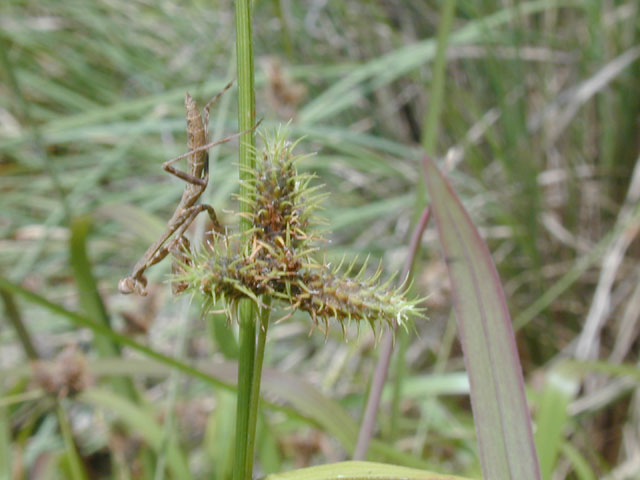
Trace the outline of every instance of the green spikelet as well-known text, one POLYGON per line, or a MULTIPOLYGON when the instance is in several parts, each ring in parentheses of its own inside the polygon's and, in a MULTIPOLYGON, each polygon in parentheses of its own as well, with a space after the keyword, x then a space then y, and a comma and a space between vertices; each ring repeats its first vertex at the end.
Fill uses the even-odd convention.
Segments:
POLYGON ((257 165, 255 170, 250 172, 252 178, 247 183, 253 192, 253 199, 240 199, 252 206, 249 215, 255 229, 255 238, 266 243, 283 245, 289 248, 298 248, 304 243, 313 239, 309 234, 311 217, 315 207, 309 200, 309 194, 315 189, 309 188, 309 184, 314 177, 306 173, 299 174, 295 165, 305 157, 293 155, 293 150, 297 143, 286 142, 286 137, 280 129, 273 139, 262 137, 266 148, 261 152, 257 152, 257 165))
POLYGON ((366 320, 370 322, 379 321, 383 322, 390 326, 405 326, 409 318, 419 316, 421 312, 417 305, 417 301, 406 300, 402 291, 395 291, 382 288, 376 280, 378 273, 367 279, 350 278, 323 265, 319 270, 313 271, 305 269, 298 272, 299 283, 292 290, 294 303, 299 309, 309 312, 314 319, 334 318, 342 323, 352 320, 359 321, 366 320), (299 287, 304 284, 304 288, 299 287))
POLYGON ((394 290, 390 287, 392 279, 380 285, 381 267, 371 276, 366 277, 368 258, 354 277, 349 277, 357 262, 356 258, 343 270, 344 259, 336 269, 321 261, 317 261, 314 255, 322 238, 311 226, 323 223, 313 214, 326 195, 316 192, 320 187, 311 185, 314 175, 297 171, 297 162, 306 157, 293 154, 296 143, 286 141, 286 129, 279 129, 273 137, 263 136, 264 149, 256 153, 257 165, 245 181, 246 191, 252 192, 252 198, 238 198, 251 208, 243 215, 253 223, 248 236, 214 233, 214 239, 198 252, 191 252, 187 248, 175 256, 181 264, 171 280, 188 291, 204 295, 209 306, 220 300, 231 306, 242 298, 249 298, 261 305, 260 297, 267 296, 285 303, 292 310, 298 309, 308 312, 316 326, 327 331, 328 319, 335 318, 345 331, 345 324, 352 321, 369 323, 376 333, 376 325, 405 326, 410 318, 422 315, 422 310, 417 307, 418 301, 406 299, 404 286, 394 290))

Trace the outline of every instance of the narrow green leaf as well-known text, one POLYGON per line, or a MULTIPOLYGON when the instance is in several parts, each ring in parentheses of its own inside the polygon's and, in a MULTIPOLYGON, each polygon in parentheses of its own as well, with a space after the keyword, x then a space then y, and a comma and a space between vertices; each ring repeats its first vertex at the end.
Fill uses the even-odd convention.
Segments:
POLYGON ((0 406, 0 479, 11 479, 11 473, 12 464, 11 460, 11 442, 10 421, 7 410, 4 406, 0 406))
MULTIPOLYGON (((87 238, 91 225, 89 218, 77 218, 72 221, 71 228, 70 251, 70 258, 81 306, 85 313, 108 329, 111 330, 110 319, 97 287, 91 268, 87 253, 87 238)), ((116 356, 120 354, 120 347, 118 343, 108 336, 102 335, 95 335, 94 340, 97 349, 101 356, 116 356)), ((130 379, 124 378, 116 378, 111 380, 115 389, 129 399, 136 400, 138 396, 130 379)))
POLYGON ((563 454, 572 465, 575 475, 578 480, 595 480, 598 478, 591 468, 588 461, 584 457, 579 450, 568 442, 564 442, 562 448, 563 454))
MULTIPOLYGON (((145 441, 156 453, 160 453, 163 447, 163 429, 153 418, 149 412, 118 395, 106 390, 90 389, 79 395, 78 399, 96 407, 104 408, 115 414, 120 421, 124 423, 129 431, 141 436, 145 441)), ((166 464, 174 477, 183 480, 189 480, 193 478, 190 473, 186 459, 177 444, 172 441, 164 449, 166 464)))
POLYGON ((634 364, 627 363, 623 364, 617 364, 605 361, 567 361, 564 363, 569 368, 583 374, 594 372, 603 373, 610 376, 627 377, 633 378, 636 382, 640 382, 640 367, 634 364))
POLYGON ((238 343, 232 329, 229 326, 226 315, 222 314, 210 314, 206 319, 212 331, 213 342, 227 359, 238 359, 239 349, 238 343))
POLYGON ((347 461, 338 463, 328 464, 296 470, 284 473, 273 474, 266 476, 264 480, 338 480, 342 479, 359 480, 463 480, 463 477, 446 475, 388 464, 357 461, 347 461))
POLYGON ((228 383, 223 382, 202 372, 195 368, 180 361, 157 352, 149 347, 145 346, 126 336, 113 331, 108 327, 84 316, 78 314, 67 310, 59 305, 51 302, 39 295, 9 281, 5 278, 0 276, 0 287, 21 296, 29 301, 46 309, 52 313, 62 316, 78 327, 90 329, 96 333, 103 335, 109 338, 120 345, 128 346, 158 361, 163 364, 176 368, 183 372, 208 383, 227 388, 231 388, 228 383))
POLYGON ((443 2, 440 11, 440 19, 438 28, 437 45, 434 61, 433 74, 430 91, 430 104, 423 123, 424 127, 422 132, 421 143, 426 153, 430 155, 435 154, 436 143, 439 126, 439 120, 444 98, 444 94, 446 62, 446 54, 451 26, 452 26, 455 12, 456 0, 447 0, 443 2))
POLYGON ((264 415, 259 417, 258 441, 257 453, 262 471, 268 474, 275 472, 279 472, 282 468, 282 462, 279 445, 278 437, 272 429, 264 415))
MULTIPOLYGON (((144 374, 169 375, 170 366, 209 384, 227 389, 235 389, 237 364, 216 364, 208 363, 210 375, 202 370, 160 353, 83 316, 65 309, 32 292, 13 283, 0 276, 0 287, 21 296, 29 301, 65 318, 78 327, 90 328, 94 331, 107 336, 121 345, 127 346, 142 353, 157 362, 141 361, 120 358, 106 359, 91 363, 91 371, 99 374, 97 365, 111 365, 110 374, 115 375, 144 374)), ((310 385, 295 377, 265 368, 263 372, 263 390, 267 393, 287 401, 299 415, 317 425, 338 439, 347 450, 352 451, 356 443, 358 428, 355 422, 339 404, 323 395, 310 385)), ((411 455, 397 450, 381 441, 373 440, 370 449, 373 455, 403 464, 423 468, 428 463, 411 455)), ((11 369, 24 375, 29 373, 29 368, 11 369)), ((275 404, 265 401, 265 404, 278 408, 275 404)))
POLYGON ((205 447, 214 471, 214 479, 225 480, 231 478, 233 463, 235 416, 235 397, 228 392, 218 392, 215 411, 210 415, 205 436, 205 447))
POLYGON ((571 374, 565 366, 559 365, 547 373, 545 385, 537 409, 536 421, 537 425, 535 437, 539 456, 541 476, 543 480, 550 480, 564 440, 564 431, 569 420, 568 406, 578 392, 579 380, 576 375, 571 374))
POLYGON ((424 165, 427 187, 444 257, 450 276, 461 341, 470 382, 472 403, 481 461, 484 477, 490 479, 513 480, 541 479, 524 390, 524 385, 511 322, 499 277, 489 251, 452 188, 429 157, 424 159, 424 165))
MULTIPOLYGON (((414 375, 406 379, 403 389, 403 399, 411 398, 416 399, 425 398, 443 395, 469 395, 469 382, 466 372, 448 372, 440 374, 414 375)), ((392 396, 391 386, 386 386, 383 392, 383 399, 387 400, 392 396)))
MULTIPOLYGON (((317 96, 300 110, 298 119, 301 124, 309 124, 330 118, 358 102, 367 94, 390 83, 414 69, 434 59, 436 52, 436 39, 430 38, 420 42, 404 46, 353 69, 320 95, 317 96)), ((581 8, 585 2, 568 0, 561 1, 549 0, 537 0, 528 2, 520 2, 510 8, 502 8, 496 13, 467 23, 461 28, 450 34, 449 41, 450 45, 462 45, 479 41, 502 26, 511 22, 516 18, 520 18, 553 8, 570 7, 581 8)))
MULTIPOLYGON (((104 325, 110 328, 110 320, 97 288, 91 269, 87 254, 86 243, 91 224, 89 218, 74 218, 71 227, 70 254, 71 264, 78 291, 80 304, 87 315, 104 325)), ((109 339, 100 336, 96 338, 96 345, 101 354, 105 356, 113 356, 119 354, 119 347, 109 339)))
POLYGON ((71 480, 89 480, 83 467, 82 461, 78 453, 72 434, 67 414, 61 405, 57 404, 57 412, 60 428, 64 441, 67 466, 71 480))
POLYGON ((14 300, 12 294, 4 290, 0 289, 0 297, 3 301, 7 320, 13 327, 28 359, 35 362, 39 357, 38 352, 31 338, 31 335, 14 300))

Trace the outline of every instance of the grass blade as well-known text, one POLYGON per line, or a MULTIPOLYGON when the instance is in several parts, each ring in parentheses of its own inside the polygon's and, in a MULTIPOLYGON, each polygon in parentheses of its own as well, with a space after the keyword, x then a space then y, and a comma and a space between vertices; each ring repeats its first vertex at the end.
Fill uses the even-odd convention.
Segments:
MULTIPOLYGON (((0 478, 5 479, 11 478, 11 470, 12 466, 11 455, 11 440, 10 421, 8 413, 8 409, 3 406, 0 406, 0 478)), ((2 385, 0 385, 0 393, 1 389, 2 385)))
POLYGON ((568 411, 568 406, 578 392, 579 381, 576 375, 568 371, 560 365, 547 373, 545 386, 537 406, 537 426, 535 438, 539 456, 541 474, 542 480, 550 480, 558 457, 561 451, 566 427, 570 419, 568 411))
POLYGON ((0 297, 3 301, 7 320, 14 327, 17 336, 28 359, 34 361, 38 359, 39 355, 32 339, 30 333, 14 300, 12 294, 4 290, 0 290, 0 297))
MULTIPOLYGON (((430 38, 420 42, 402 47, 354 69, 309 103, 299 113, 300 124, 309 124, 333 117, 359 101, 371 91, 390 83, 416 68, 432 60, 436 53, 436 39, 430 38)), ((518 4, 510 8, 504 8, 494 14, 469 22, 463 27, 450 34, 449 41, 450 45, 460 45, 477 42, 492 32, 517 18, 555 8, 568 7, 582 8, 582 1, 564 1, 538 0, 518 4)))
POLYGON ((217 403, 215 411, 210 415, 205 436, 205 447, 216 479, 226 479, 231 478, 233 463, 234 440, 235 430, 235 397, 228 392, 218 392, 216 397, 217 403))
POLYGON ((77 450, 72 434, 67 414, 63 408, 59 403, 57 406, 57 414, 60 427, 64 441, 66 457, 66 464, 71 480, 89 480, 82 465, 82 461, 77 450))
POLYGON ((568 442, 564 442, 562 448, 563 454, 571 464, 577 480, 596 480, 597 476, 593 471, 589 463, 584 457, 579 450, 568 442))
POLYGON ((347 478, 351 480, 429 480, 463 480, 463 477, 457 477, 392 465, 372 462, 351 461, 328 464, 296 470, 284 473, 273 474, 266 476, 264 480, 337 480, 347 478))
MULTIPOLYGON (((187 480, 192 479, 185 457, 175 441, 172 441, 163 449, 163 428, 154 420, 153 415, 120 396, 105 390, 91 389, 82 393, 79 399, 91 405, 109 410, 117 415, 118 419, 124 423, 129 430, 141 436, 158 454, 164 453, 167 466, 176 478, 187 480)), ((171 435, 171 439, 176 438, 171 435)))
MULTIPOLYGON (((356 443, 358 428, 355 422, 339 404, 323 395, 310 385, 292 376, 283 374, 266 368, 263 372, 263 388, 266 393, 279 397, 290 403, 298 414, 318 425, 338 439, 347 450, 352 450, 356 443)), ((90 329, 96 332, 107 336, 119 344, 133 348, 159 363, 163 374, 169 374, 168 367, 172 367, 208 384, 227 389, 235 389, 237 370, 237 364, 216 364, 210 373, 206 373, 200 369, 158 352, 81 315, 69 311, 26 289, 11 282, 0 276, 0 288, 21 296, 29 301, 65 318, 77 326, 90 329)), ((373 454, 400 463, 421 468, 426 466, 426 462, 399 451, 380 441, 373 440, 370 449, 373 454)), ((130 359, 115 358, 101 360, 110 364, 117 364, 123 366, 119 372, 110 372, 114 375, 142 374, 141 365, 130 359)), ((155 364, 147 361, 146 366, 155 364)), ((156 363, 153 371, 158 371, 156 363)), ((264 402, 272 407, 273 403, 264 402)), ((95 373, 93 365, 91 371, 95 373)))
MULTIPOLYGON (((106 328, 111 330, 110 319, 97 287, 95 279, 91 270, 91 265, 88 258, 86 244, 90 226, 89 218, 73 219, 71 227, 70 254, 71 263, 81 306, 85 313, 91 318, 99 322, 106 328)), ((105 357, 118 356, 120 352, 119 344, 107 335, 96 335, 94 339, 98 352, 105 357)), ((138 396, 130 379, 120 378, 114 378, 112 381, 114 389, 132 400, 137 400, 138 396)))
POLYGON ((430 158, 424 158, 426 182, 445 260, 450 276, 461 341, 471 387, 471 398, 484 478, 492 479, 541 479, 524 390, 524 385, 511 322, 499 277, 488 249, 458 198, 430 158))
POLYGON ((69 311, 58 305, 33 292, 11 282, 0 276, 0 288, 21 296, 31 302, 44 308, 52 313, 62 316, 78 327, 91 329, 95 333, 103 335, 120 345, 127 346, 148 356, 165 365, 177 368, 181 371, 206 382, 214 385, 229 388, 229 383, 225 383, 200 371, 193 367, 173 358, 162 354, 124 335, 118 333, 103 325, 77 313, 69 311))

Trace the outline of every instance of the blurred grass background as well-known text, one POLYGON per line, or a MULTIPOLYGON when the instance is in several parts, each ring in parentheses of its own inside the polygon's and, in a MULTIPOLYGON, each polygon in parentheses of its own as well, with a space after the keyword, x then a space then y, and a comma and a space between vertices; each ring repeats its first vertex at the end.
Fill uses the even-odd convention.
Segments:
MULTIPOLYGON (((518 331, 518 343, 548 478, 638 478, 640 471, 640 396, 638 392, 638 329, 640 306, 637 232, 640 173, 635 169, 640 153, 640 6, 634 1, 458 2, 455 7, 435 151, 493 252, 518 331), (579 372, 557 367, 566 357, 582 361, 579 372)), ((157 351, 191 362, 234 361, 234 340, 221 317, 200 318, 197 306, 174 300, 164 282, 170 261, 152 268, 147 298, 122 297, 115 286, 164 227, 185 185, 162 171, 161 162, 185 152, 184 92, 189 91, 202 105, 234 76, 233 3, 108 1, 26 2, 7 0, 0 7, 0 243, 0 273, 63 307, 105 322, 157 351), (85 247, 93 275, 80 251, 85 247)), ((422 207, 419 147, 429 109, 436 33, 442 16, 440 2, 262 0, 255 3, 254 22, 258 113, 266 129, 291 119, 292 137, 305 136, 299 151, 319 152, 303 164, 332 193, 323 212, 332 231, 328 258, 371 254, 390 273, 401 269, 413 220, 422 207)), ((187 376, 160 371, 126 348, 110 351, 51 310, 7 294, 0 332, 0 366, 6 377, 0 392, 0 478, 82 478, 83 470, 92 478, 151 478, 168 463, 167 478, 179 478, 186 468, 193 478, 228 478, 233 395, 187 376), (21 367, 28 357, 54 358, 67 345, 76 345, 90 376, 124 374, 130 383, 100 381, 78 399, 50 400, 21 367), (18 318, 27 327, 34 353, 13 326, 18 318)), ((345 344, 340 333, 309 335, 310 321, 302 315, 271 329, 266 361, 281 388, 265 388, 272 401, 260 420, 259 473, 347 458, 376 357, 372 332, 349 330, 345 344), (335 421, 348 411, 353 425, 335 421)), ((415 291, 428 297, 429 320, 417 324, 390 376, 401 379, 400 417, 390 425, 390 391, 379 417, 381 440, 369 458, 425 466, 445 472, 478 476, 474 432, 446 276, 432 229, 428 229, 416 270, 415 291)), ((234 223, 235 145, 212 151, 211 181, 202 201, 212 204, 225 223, 234 223)), ((211 127, 214 139, 235 132, 235 99, 232 91, 213 109, 211 127)), ((203 221, 192 231, 192 238, 204 234, 203 221)))

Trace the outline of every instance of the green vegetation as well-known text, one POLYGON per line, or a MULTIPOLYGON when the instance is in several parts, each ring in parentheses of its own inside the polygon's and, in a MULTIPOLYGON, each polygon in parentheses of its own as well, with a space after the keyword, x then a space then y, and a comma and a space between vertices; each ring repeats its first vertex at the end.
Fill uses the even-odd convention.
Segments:
MULTIPOLYGON (((473 420, 460 337, 471 376, 475 367, 496 366, 480 389, 472 376, 473 401, 495 394, 516 403, 518 365, 509 365, 509 336, 485 349, 498 329, 471 331, 473 313, 509 324, 487 257, 430 164, 431 182, 424 182, 422 160, 425 149, 445 174, 490 249, 513 321, 543 479, 637 478, 640 473, 636 445, 640 444, 637 235, 639 228, 640 8, 636 1, 538 0, 527 2, 253 1, 223 2, 35 2, 8 0, 0 10, 0 479, 221 479, 256 477, 440 478, 439 474, 478 479, 487 468, 487 435, 500 439, 490 446, 508 458, 533 459, 523 424, 497 432, 486 418, 473 420), (212 235, 204 214, 187 233, 194 255, 173 273, 170 257, 148 270, 148 297, 119 295, 116 285, 163 230, 186 185, 161 170, 161 163, 186 151, 184 96, 187 91, 202 105, 235 77, 235 86, 212 108, 210 140, 252 128, 261 119, 260 132, 275 132, 289 122, 287 138, 298 141, 293 154, 282 135, 272 144, 282 154, 263 164, 261 140, 252 145, 253 132, 210 151, 209 185, 202 198, 232 232, 226 241, 212 235), (390 279, 406 262, 413 231, 427 203, 436 210, 415 254, 409 298, 421 298, 429 319, 411 314, 409 329, 396 337, 396 354, 383 388, 367 459, 403 468, 361 462, 337 463, 352 458, 385 325, 396 317, 382 297, 355 292, 355 279, 327 280, 342 259, 364 278, 390 279), (311 221, 312 190, 284 228, 284 249, 260 237, 262 189, 283 186, 259 183, 273 173, 294 179, 288 186, 327 191, 319 213, 328 223, 324 242, 295 222, 311 221), (340 295, 349 281, 350 297, 373 309, 315 310, 312 294, 285 281, 288 247, 305 259, 301 276, 340 295), (262 290, 253 290, 237 279, 226 289, 211 279, 219 268, 249 254, 249 269, 274 263, 262 290), (221 302, 202 315, 201 295, 173 297, 169 283, 172 278, 239 303, 238 322, 229 322, 221 302), (272 309, 256 309, 251 296, 273 295, 272 309), (488 358, 486 365, 470 360, 471 348, 488 358), (374 332, 349 318, 376 321, 374 332), (234 439, 237 400, 241 435, 234 439), (297 473, 282 473, 315 465, 323 466, 297 473), (285 160, 313 153, 299 163, 285 160)), ((496 423, 522 404, 493 408, 496 423)))

